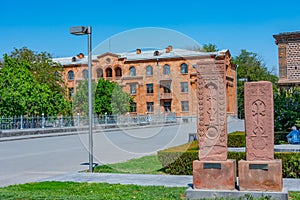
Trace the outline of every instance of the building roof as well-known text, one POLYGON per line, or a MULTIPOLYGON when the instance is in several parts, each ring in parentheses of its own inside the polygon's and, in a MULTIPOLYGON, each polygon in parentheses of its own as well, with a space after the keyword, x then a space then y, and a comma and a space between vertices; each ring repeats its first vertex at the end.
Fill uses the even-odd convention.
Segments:
MULTIPOLYGON (((139 55, 135 52, 113 53, 114 55, 118 55, 120 59, 124 59, 127 61, 133 61, 152 60, 161 59, 178 58, 199 57, 216 56, 214 57, 227 54, 225 53, 230 51, 227 49, 215 52, 202 52, 190 50, 182 49, 172 49, 170 52, 166 53, 165 49, 161 50, 158 50, 158 54, 156 57, 154 54, 154 50, 150 50, 142 51, 139 55)), ((88 62, 88 58, 86 55, 85 57, 80 59, 75 56, 76 57, 71 57, 55 58, 53 59, 54 61, 59 63, 62 65, 76 65, 87 64, 88 62), (71 60, 74 59, 73 61, 71 60)), ((99 55, 92 55, 92 60, 95 60, 103 55, 103 54, 99 55)))
POLYGON ((293 42, 299 42, 300 40, 300 31, 296 31, 294 32, 286 32, 280 33, 276 35, 273 35, 274 39, 275 37, 276 42, 275 42, 276 44, 280 43, 293 42))
POLYGON ((284 32, 277 34, 273 35, 273 37, 280 36, 285 36, 296 35, 300 34, 300 31, 297 31, 293 32, 284 32))

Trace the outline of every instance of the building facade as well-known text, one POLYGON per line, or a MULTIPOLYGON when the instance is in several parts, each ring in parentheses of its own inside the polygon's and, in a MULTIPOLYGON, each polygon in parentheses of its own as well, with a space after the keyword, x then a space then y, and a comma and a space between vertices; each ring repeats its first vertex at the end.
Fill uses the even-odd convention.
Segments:
MULTIPOLYGON (((226 74, 227 108, 227 114, 236 115, 236 66, 231 63, 231 53, 227 50, 208 53, 179 49, 174 49, 170 45, 166 49, 160 50, 143 51, 139 48, 135 52, 115 54, 110 52, 92 57, 92 81, 98 81, 101 77, 117 83, 122 87, 124 91, 131 94, 134 98, 134 102, 131 106, 131 110, 133 114, 160 114, 170 112, 175 112, 177 116, 197 116, 197 101, 196 84, 197 78, 196 67, 203 62, 210 63, 208 67, 213 67, 220 64, 223 67, 226 74)), ((88 78, 88 73, 87 58, 80 54, 78 56, 66 58, 58 58, 54 61, 61 63, 64 68, 64 76, 69 92, 70 97, 76 93, 76 87, 80 81, 88 78)))
POLYGON ((278 47, 278 52, 279 72, 279 77, 278 86, 281 87, 290 87, 300 85, 300 31, 296 32, 290 32, 282 33, 272 36, 275 38, 275 42, 278 47))

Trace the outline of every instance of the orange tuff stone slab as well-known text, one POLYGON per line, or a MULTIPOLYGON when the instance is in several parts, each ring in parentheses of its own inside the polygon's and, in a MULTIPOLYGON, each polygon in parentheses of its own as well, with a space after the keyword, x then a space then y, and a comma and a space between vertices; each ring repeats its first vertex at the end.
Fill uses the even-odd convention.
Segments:
POLYGON ((227 161, 227 129, 226 106, 226 96, 225 73, 224 67, 223 67, 212 62, 202 62, 197 64, 197 87, 198 109, 198 123, 197 130, 198 134, 199 152, 198 154, 199 160, 206 161, 227 161))
POLYGON ((274 124, 273 93, 272 82, 262 81, 260 82, 249 82, 245 83, 244 88, 245 104, 244 102, 245 110, 245 115, 246 141, 246 161, 259 160, 274 160, 274 124))
POLYGON ((282 165, 281 160, 263 161, 248 161, 242 160, 238 162, 239 167, 239 187, 241 191, 253 190, 254 191, 274 191, 281 192, 283 188, 282 171, 282 165))
POLYGON ((194 161, 193 162, 193 183, 194 189, 198 189, 221 190, 234 190, 235 188, 236 172, 236 161, 234 160, 220 161, 200 161, 196 160, 194 161))

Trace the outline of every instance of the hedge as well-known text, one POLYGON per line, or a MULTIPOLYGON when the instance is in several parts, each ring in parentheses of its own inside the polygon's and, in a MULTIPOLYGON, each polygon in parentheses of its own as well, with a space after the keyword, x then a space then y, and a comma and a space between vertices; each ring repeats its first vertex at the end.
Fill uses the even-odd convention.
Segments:
POLYGON ((238 131, 236 132, 235 132, 228 134, 228 141, 227 143, 228 147, 245 147, 246 145, 245 132, 238 131))
MULTIPOLYGON (((245 147, 246 143, 245 134, 245 132, 244 132, 239 131, 235 132, 228 134, 228 147, 245 147)), ((286 135, 289 134, 286 132, 274 132, 274 144, 280 144, 287 143, 286 135)))
MULTIPOLYGON (((196 144, 198 147, 197 141, 189 143, 176 147, 171 148, 164 150, 158 152, 158 157, 160 162, 161 162, 165 172, 166 173, 174 175, 192 175, 192 163, 194 160, 198 160, 198 150, 194 148, 196 144)), ((296 152, 275 152, 274 157, 276 159, 282 159, 282 172, 284 178, 300 178, 300 153, 296 152)), ((236 159, 237 163, 237 169, 238 167, 238 161, 246 158, 245 152, 228 152, 228 159, 236 159)))

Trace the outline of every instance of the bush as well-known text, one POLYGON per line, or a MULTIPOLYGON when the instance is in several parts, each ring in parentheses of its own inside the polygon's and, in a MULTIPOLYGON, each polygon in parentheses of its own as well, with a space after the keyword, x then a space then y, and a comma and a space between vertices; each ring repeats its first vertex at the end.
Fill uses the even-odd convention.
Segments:
MULTIPOLYGON (((171 148, 164 150, 158 152, 158 157, 164 169, 165 173, 176 175, 192 175, 193 173, 192 164, 194 160, 198 160, 198 148, 195 149, 196 141, 189 143, 176 147, 171 148), (192 149, 188 148, 191 147, 192 149)), ((282 159, 282 173, 284 178, 300 178, 300 153, 296 152, 275 152, 274 157, 276 159, 282 159)), ((244 159, 245 161, 246 157, 245 152, 228 152, 228 159, 235 159, 237 164, 237 171, 238 169, 238 161, 244 159)))
POLYGON ((278 132, 274 132, 274 144, 282 144, 287 143, 287 140, 286 135, 289 133, 282 131, 276 131, 278 132))
POLYGON ((245 132, 238 131, 228 134, 228 144, 227 142, 228 147, 245 147, 246 145, 245 132))

